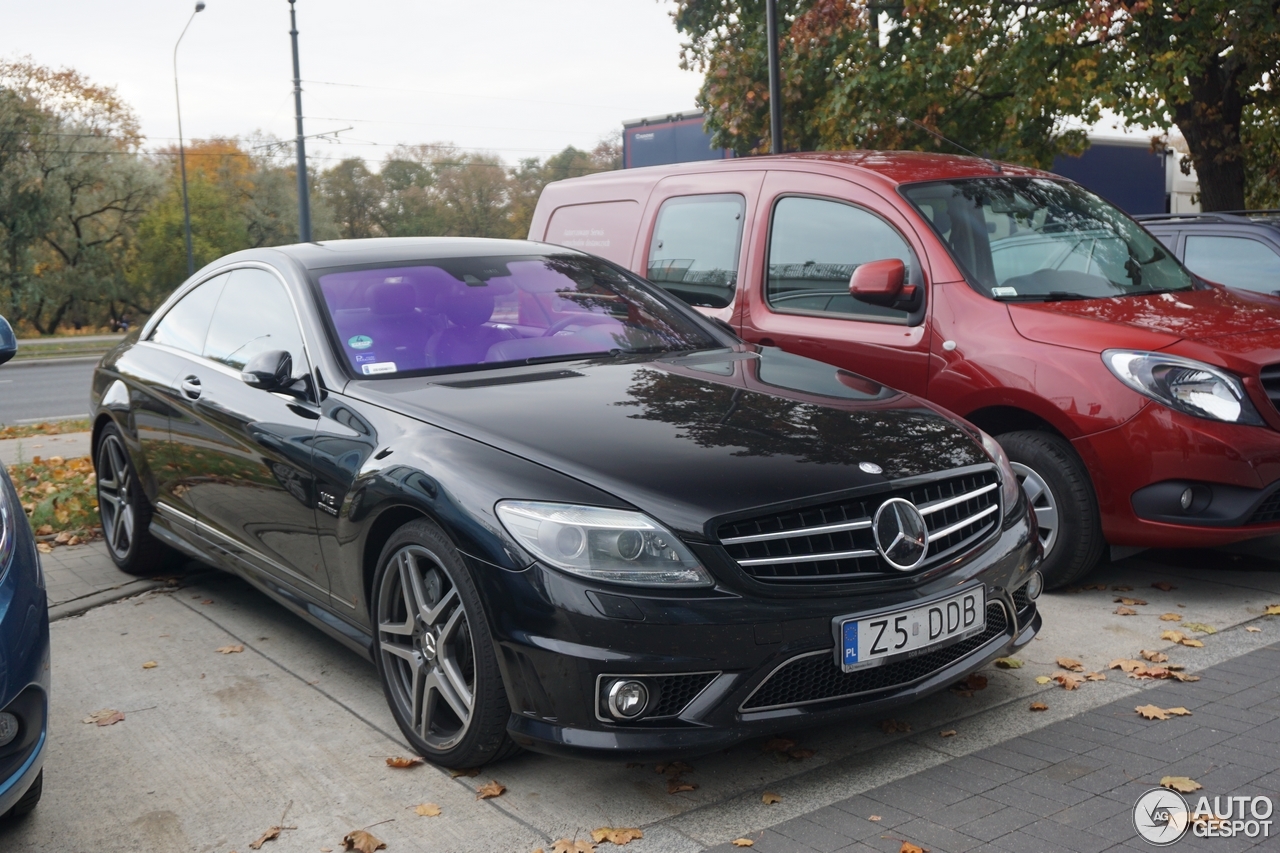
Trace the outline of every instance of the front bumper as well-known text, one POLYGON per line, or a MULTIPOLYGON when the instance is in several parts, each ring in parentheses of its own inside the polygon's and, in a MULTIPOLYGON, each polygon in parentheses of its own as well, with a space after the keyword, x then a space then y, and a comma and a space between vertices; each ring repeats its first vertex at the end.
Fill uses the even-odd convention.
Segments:
POLYGON ((910 581, 769 595, 734 587, 724 567, 712 564, 705 547, 700 553, 723 583, 713 590, 658 596, 651 590, 599 587, 536 565, 525 572, 509 572, 472 560, 472 569, 484 588, 512 714, 507 729, 517 744, 539 752, 602 758, 655 757, 713 751, 748 738, 882 712, 933 693, 1032 640, 1041 625, 1036 608, 1020 592, 1039 555, 1022 516, 979 551, 910 581), (832 618, 917 604, 979 581, 987 588, 988 632, 943 650, 844 677, 833 660, 832 618), (637 676, 654 685, 679 685, 680 699, 657 718, 619 723, 603 713, 599 692, 610 676, 637 676), (755 701, 752 697, 767 679, 792 676, 795 669, 797 702, 755 701))
POLYGON ((1191 417, 1153 403, 1120 426, 1072 441, 1088 468, 1098 500, 1104 534, 1111 545, 1145 547, 1212 547, 1280 533, 1280 434, 1269 427, 1229 424, 1191 417), (1177 498, 1190 486, 1197 497, 1189 511, 1182 510, 1177 498))

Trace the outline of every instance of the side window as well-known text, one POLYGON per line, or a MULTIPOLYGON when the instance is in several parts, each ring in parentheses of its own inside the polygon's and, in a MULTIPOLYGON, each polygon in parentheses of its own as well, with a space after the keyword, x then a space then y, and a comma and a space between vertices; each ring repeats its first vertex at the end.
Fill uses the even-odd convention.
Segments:
POLYGON ((1207 235, 1187 235, 1184 262, 1191 271, 1217 283, 1267 293, 1280 292, 1280 255, 1260 241, 1249 238, 1207 235))
POLYGON ((910 312, 859 302, 849 294, 849 282, 854 270, 863 263, 892 258, 902 259, 907 268, 909 282, 914 279, 915 257, 905 240, 894 228, 874 214, 847 203, 809 198, 789 197, 781 199, 775 206, 770 237, 766 297, 771 307, 778 312, 832 314, 851 319, 885 322, 906 322, 910 312))
POLYGON ((301 336, 293 306, 283 285, 275 276, 261 269, 238 269, 231 274, 214 311, 203 353, 205 357, 238 370, 244 367, 253 356, 270 350, 286 350, 292 355, 295 377, 304 374, 308 368, 301 336))
POLYGON ((148 339, 157 343, 164 344, 197 355, 202 354, 211 316, 230 274, 222 274, 201 284, 187 294, 168 311, 163 316, 148 339))
POLYGON ((647 278, 691 305, 722 308, 731 304, 736 286, 745 208, 744 197, 735 193, 673 198, 665 201, 659 211, 647 266, 647 278))

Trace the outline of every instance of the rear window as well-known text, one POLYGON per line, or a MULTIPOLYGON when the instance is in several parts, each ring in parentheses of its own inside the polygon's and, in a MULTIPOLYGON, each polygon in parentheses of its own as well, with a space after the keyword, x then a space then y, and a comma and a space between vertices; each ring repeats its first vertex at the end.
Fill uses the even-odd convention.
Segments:
POLYGON ((721 345, 692 318, 660 298, 648 285, 597 260, 578 256, 509 256, 433 260, 390 267, 351 268, 320 273, 317 281, 342 354, 357 374, 373 377, 441 372, 609 355, 685 351, 721 345))

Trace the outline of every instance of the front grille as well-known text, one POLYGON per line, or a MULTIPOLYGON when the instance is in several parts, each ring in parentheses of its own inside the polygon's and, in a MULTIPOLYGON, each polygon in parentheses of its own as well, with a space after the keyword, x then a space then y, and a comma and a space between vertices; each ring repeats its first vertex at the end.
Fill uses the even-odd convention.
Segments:
POLYGON ((699 674, 668 676, 646 679, 652 687, 656 688, 657 702, 646 718, 678 716, 700 692, 716 677, 716 673, 701 673, 699 674))
POLYGON ((959 476, 945 477, 920 485, 841 502, 827 504, 722 524, 716 533, 722 545, 743 570, 758 580, 776 583, 835 581, 901 575, 876 552, 871 522, 881 503, 894 496, 913 502, 925 518, 930 544, 921 570, 974 545, 998 528, 1000 519, 998 475, 993 468, 959 476))
POLYGON ((883 665, 875 668, 846 673, 835 663, 830 649, 799 656, 785 664, 769 676, 742 705, 741 711, 746 712, 808 704, 903 687, 923 679, 947 667, 1008 632, 1009 627, 1004 608, 998 602, 990 602, 986 610, 986 628, 982 634, 914 658, 883 665))
POLYGON ((1258 524, 1271 523, 1280 520, 1280 489, 1270 495, 1261 503, 1250 517, 1246 524, 1258 524))
POLYGON ((1280 364, 1274 364, 1263 367, 1260 372, 1260 382, 1269 400, 1276 409, 1280 411, 1280 364))

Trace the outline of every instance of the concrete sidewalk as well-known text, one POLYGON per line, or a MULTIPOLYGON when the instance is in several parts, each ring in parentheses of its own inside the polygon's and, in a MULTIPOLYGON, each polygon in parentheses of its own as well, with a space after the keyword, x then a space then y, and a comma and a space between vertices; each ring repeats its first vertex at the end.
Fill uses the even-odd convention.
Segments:
POLYGON ((166 586, 168 581, 162 579, 134 577, 121 572, 108 556, 105 543, 99 541, 83 545, 55 547, 51 553, 41 554, 41 563, 45 576, 51 620, 62 619, 114 601, 166 586))

